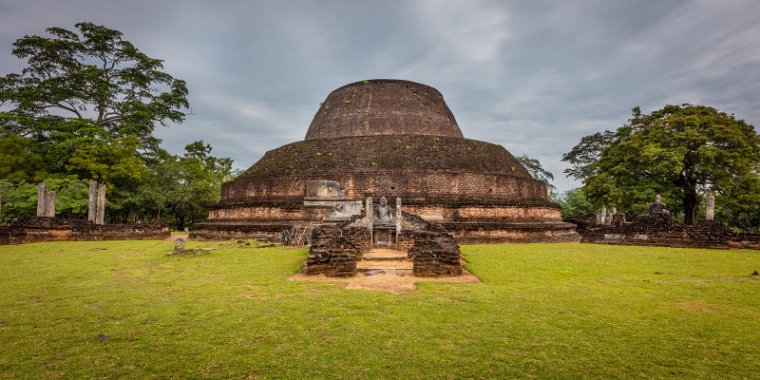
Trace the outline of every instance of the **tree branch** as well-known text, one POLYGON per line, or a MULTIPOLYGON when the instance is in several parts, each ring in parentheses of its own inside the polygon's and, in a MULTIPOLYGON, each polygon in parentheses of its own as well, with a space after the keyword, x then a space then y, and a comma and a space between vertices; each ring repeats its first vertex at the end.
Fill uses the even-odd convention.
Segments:
POLYGON ((73 105, 69 104, 69 106, 64 105, 59 102, 55 103, 52 103, 45 106, 42 108, 57 108, 65 110, 74 113, 77 117, 81 119, 83 118, 81 114, 73 105))
POLYGON ((117 116, 106 117, 102 119, 99 118, 97 122, 98 125, 106 125, 115 122, 123 120, 124 118, 125 117, 119 115, 117 116))

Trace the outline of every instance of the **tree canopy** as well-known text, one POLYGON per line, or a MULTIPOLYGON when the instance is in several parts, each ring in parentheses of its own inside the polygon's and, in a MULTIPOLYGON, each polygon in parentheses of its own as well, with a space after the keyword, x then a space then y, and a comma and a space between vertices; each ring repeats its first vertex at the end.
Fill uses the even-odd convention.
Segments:
POLYGON ((189 109, 187 84, 163 71, 162 61, 148 56, 124 38, 121 32, 87 22, 75 24, 75 32, 59 27, 47 28, 47 36, 27 35, 14 42, 13 55, 27 62, 22 72, 0 76, 0 202, 0 222, 30 214, 35 198, 32 184, 44 180, 50 188, 59 189, 58 214, 80 215, 86 202, 86 181, 93 178, 108 185, 107 218, 112 221, 134 221, 162 217, 168 218, 182 225, 203 218, 204 211, 198 211, 217 200, 221 183, 232 176, 231 159, 211 157, 211 147, 200 141, 189 144, 183 156, 174 156, 162 149, 154 133, 157 126, 182 123, 189 109), (180 195, 175 188, 190 188, 180 195))
POLYGON ((77 23, 79 34, 56 26, 46 30, 53 37, 25 36, 14 43, 13 55, 28 62, 21 74, 9 74, 0 79, 0 101, 14 103, 14 109, 3 114, 3 126, 23 136, 52 137, 57 132, 77 132, 83 136, 96 137, 103 132, 113 137, 138 136, 146 143, 155 142, 152 133, 156 123, 184 121, 185 114, 182 110, 190 107, 186 98, 188 92, 185 83, 162 71, 162 61, 147 56, 128 41, 122 39, 121 32, 90 23, 77 23))
POLYGON ((760 168, 760 138, 752 125, 711 107, 685 104, 666 106, 649 114, 642 114, 638 107, 633 109, 633 115, 629 122, 614 132, 607 131, 584 137, 563 159, 572 165, 565 173, 584 182, 583 190, 591 201, 598 207, 605 205, 630 210, 641 209, 651 202, 656 194, 661 194, 672 210, 683 213, 685 224, 696 223, 701 200, 706 192, 714 192, 724 209, 740 213, 747 210, 747 205, 760 208, 760 190, 745 196, 743 206, 739 207, 732 199, 757 185, 760 168))

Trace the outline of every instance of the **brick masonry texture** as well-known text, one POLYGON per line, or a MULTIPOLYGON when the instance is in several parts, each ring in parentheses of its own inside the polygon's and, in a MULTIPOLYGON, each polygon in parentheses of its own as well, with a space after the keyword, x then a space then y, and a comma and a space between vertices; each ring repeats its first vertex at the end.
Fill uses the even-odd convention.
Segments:
POLYGON ((312 237, 312 244, 309 251, 305 269, 303 270, 307 274, 323 274, 330 277, 343 276, 354 276, 357 272, 357 261, 361 260, 363 251, 361 244, 357 242, 357 237, 351 235, 345 231, 339 228, 319 228, 314 230, 312 237))
POLYGON ((306 140, 354 136, 383 135, 424 134, 443 136, 462 137, 462 133, 458 126, 454 117, 443 99, 443 95, 437 89, 418 83, 399 80, 370 80, 349 84, 334 90, 322 103, 306 134, 306 140))
POLYGON ((232 181, 223 185, 221 201, 210 210, 207 222, 197 225, 191 237, 224 238, 256 237, 279 241, 278 233, 295 225, 320 224, 330 212, 330 207, 308 207, 304 205, 308 181, 336 181, 348 201, 363 201, 368 197, 402 198, 402 211, 445 226, 454 237, 468 242, 553 241, 579 241, 573 225, 561 221, 559 206, 548 201, 546 185, 532 177, 516 158, 500 145, 464 138, 441 94, 434 88, 413 82, 389 80, 369 80, 350 84, 333 91, 323 103, 312 121, 304 141, 292 143, 267 152, 261 159, 232 181))
POLYGON ((580 223, 578 230, 582 238, 582 242, 592 243, 649 246, 661 246, 691 248, 716 248, 720 249, 733 248, 760 249, 760 234, 736 233, 728 229, 719 222, 704 222, 694 225, 686 225, 675 223, 664 223, 647 218, 643 218, 638 221, 620 226, 589 224, 580 223))
POLYGON ((461 253, 458 245, 452 236, 446 233, 429 231, 422 231, 413 233, 412 238, 414 242, 408 251, 408 256, 413 260, 413 271, 416 276, 426 277, 453 276, 462 274, 461 257, 461 253))
POLYGON ((85 220, 56 218, 40 218, 36 217, 22 220, 9 226, 0 228, 0 245, 50 241, 95 240, 112 240, 155 239, 159 240, 167 238, 171 235, 169 227, 164 224, 143 223, 139 224, 116 224, 96 225, 85 220))

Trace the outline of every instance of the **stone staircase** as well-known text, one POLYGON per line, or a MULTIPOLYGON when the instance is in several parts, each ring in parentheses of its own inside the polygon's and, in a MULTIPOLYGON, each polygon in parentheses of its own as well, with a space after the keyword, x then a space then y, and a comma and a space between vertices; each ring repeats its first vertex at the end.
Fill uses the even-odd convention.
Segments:
POLYGON ((407 259, 406 253, 390 249, 382 249, 376 248, 364 254, 363 259, 357 263, 357 271, 366 276, 386 275, 409 276, 413 276, 413 263, 407 259))

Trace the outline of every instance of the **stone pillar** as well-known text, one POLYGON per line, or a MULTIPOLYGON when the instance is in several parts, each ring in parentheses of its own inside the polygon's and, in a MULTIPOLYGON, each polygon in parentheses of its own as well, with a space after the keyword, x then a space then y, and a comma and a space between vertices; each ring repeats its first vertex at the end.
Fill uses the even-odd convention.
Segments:
POLYGON ((56 199, 57 193, 53 191, 46 191, 45 194, 45 215, 43 216, 50 217, 55 217, 55 209, 56 199))
POLYGON ((97 203, 97 191, 98 183, 94 180, 89 180, 88 203, 88 221, 95 223, 96 218, 97 203))
POLYGON ((106 184, 99 184, 97 191, 97 198, 96 213, 95 224, 104 224, 105 203, 106 195, 106 184))
POLYGON ((707 197, 706 220, 709 221, 713 221, 714 219, 715 198, 714 195, 710 194, 707 197))
POLYGON ((42 217, 46 216, 46 186, 44 182, 38 184, 38 189, 37 208, 36 217, 42 217))
POLYGON ((598 212, 597 217, 597 224, 606 224, 606 217, 607 213, 606 211, 606 207, 604 207, 598 212))
POLYGON ((396 250, 399 250, 400 238, 401 229, 402 225, 402 217, 401 202, 401 198, 397 196, 396 201, 396 250))
POLYGON ((373 214, 373 197, 366 197, 366 211, 365 215, 369 231, 370 247, 374 247, 373 226, 374 219, 373 214))
POLYGON ((611 225, 614 219, 614 217, 617 213, 617 210, 614 206, 611 210, 610 214, 608 215, 606 224, 609 225, 611 225))

